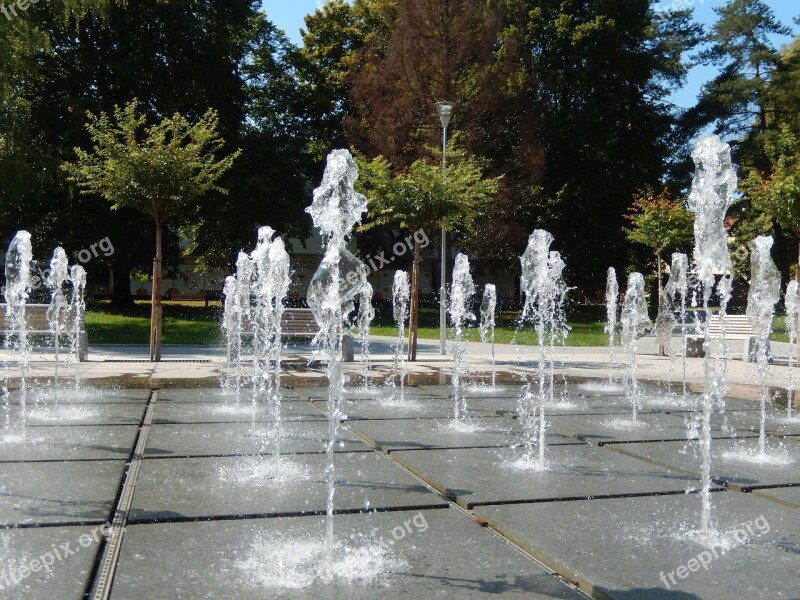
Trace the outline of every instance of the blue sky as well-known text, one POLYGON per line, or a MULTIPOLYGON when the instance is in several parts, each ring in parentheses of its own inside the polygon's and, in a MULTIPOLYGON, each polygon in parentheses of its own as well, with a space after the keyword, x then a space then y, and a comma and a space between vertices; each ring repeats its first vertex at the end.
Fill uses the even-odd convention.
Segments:
MULTIPOLYGON (((262 5, 270 20, 287 34, 294 43, 300 44, 299 30, 304 26, 303 18, 323 4, 323 0, 263 0, 262 5)), ((716 70, 712 67, 696 67, 690 74, 686 85, 671 96, 670 101, 681 107, 687 107, 693 104, 703 84, 715 76, 716 70)), ((712 8, 726 4, 725 0, 663 0, 656 4, 656 8, 662 7, 667 10, 672 6, 676 8, 693 6, 695 10, 695 19, 707 26, 712 24, 716 17, 712 8)), ((795 0, 769 0, 768 3, 780 21, 798 31, 798 26, 793 23, 793 18, 800 15, 800 4, 795 0)), ((776 40, 778 45, 788 42, 788 38, 776 40)))

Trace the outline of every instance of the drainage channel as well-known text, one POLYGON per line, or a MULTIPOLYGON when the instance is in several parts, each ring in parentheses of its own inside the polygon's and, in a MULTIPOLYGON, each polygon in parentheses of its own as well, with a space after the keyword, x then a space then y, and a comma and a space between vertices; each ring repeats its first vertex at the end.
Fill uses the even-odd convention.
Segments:
POLYGON ((135 487, 144 454, 147 439, 154 413, 158 395, 158 390, 154 390, 151 394, 128 466, 119 493, 109 531, 102 548, 87 590, 83 597, 87 600, 107 600, 110 596, 115 572, 129 515, 135 487))
MULTIPOLYGON (((486 530, 492 535, 506 543, 562 583, 588 598, 592 598, 585 591, 580 588, 577 582, 573 581, 554 571, 500 531, 491 526, 475 516, 471 510, 466 509, 458 504, 454 500, 439 492, 426 481, 395 459, 392 455, 375 446, 357 430, 351 427, 346 421, 341 424, 347 428, 349 432, 375 451, 379 453, 396 466, 427 489, 447 502, 450 507, 459 511, 475 523, 486 530)), ((296 389, 292 389, 293 394, 310 403, 321 412, 325 413, 323 409, 312 401, 310 397, 296 389)))

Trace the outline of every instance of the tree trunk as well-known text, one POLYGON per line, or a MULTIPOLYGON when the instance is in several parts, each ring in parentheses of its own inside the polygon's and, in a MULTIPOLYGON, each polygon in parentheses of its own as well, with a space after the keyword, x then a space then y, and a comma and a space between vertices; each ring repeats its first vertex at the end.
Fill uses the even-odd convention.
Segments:
POLYGON ((657 304, 657 311, 660 311, 662 304, 663 300, 662 279, 662 261, 660 253, 657 253, 657 287, 658 291, 657 304))
POLYGON ((800 242, 798 245, 798 260, 796 265, 795 266, 795 279, 799 284, 800 282, 800 242))
POLYGON ((411 289, 409 325, 408 361, 416 361, 417 345, 417 335, 419 315, 419 291, 420 249, 419 243, 415 238, 414 249, 414 256, 412 264, 411 283, 411 289))
POLYGON ((151 303, 151 321, 150 344, 150 360, 157 363, 161 358, 162 313, 160 288, 161 278, 162 254, 162 227, 160 221, 156 220, 156 252, 153 265, 153 273, 151 303))

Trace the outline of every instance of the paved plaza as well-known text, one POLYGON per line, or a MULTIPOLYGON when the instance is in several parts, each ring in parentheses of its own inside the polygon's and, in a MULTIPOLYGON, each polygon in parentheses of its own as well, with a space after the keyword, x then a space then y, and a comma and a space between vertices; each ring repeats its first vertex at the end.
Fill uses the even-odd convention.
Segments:
MULTIPOLYGON (((101 596, 115 599, 276 598, 435 598, 632 599, 800 598, 800 419, 785 417, 787 367, 771 368, 766 444, 774 464, 756 464, 760 418, 754 366, 735 359, 727 365, 732 394, 712 420, 713 514, 721 539, 712 547, 695 538, 700 519, 701 449, 696 435, 701 396, 682 392, 682 364, 646 351, 638 362, 645 393, 637 420, 632 420, 630 400, 622 387, 608 384, 607 349, 561 348, 557 354, 555 399, 548 408, 544 470, 525 457, 523 424, 517 409, 524 379, 535 374, 535 348, 498 347, 498 385, 488 386, 487 347, 471 343, 466 419, 454 424, 449 361, 426 342, 403 390, 391 384, 391 340, 378 340, 368 388, 364 388, 361 363, 347 365, 350 379, 334 460, 336 482, 333 556, 326 556, 327 390, 322 372, 304 345, 286 349, 280 439, 270 407, 243 388, 239 398, 220 389, 226 359, 220 350, 166 348, 164 363, 148 363, 143 348, 91 348, 90 362, 80 364, 82 389, 76 390, 68 368, 55 383, 52 360, 36 355, 29 370, 35 379, 24 399, 20 389, 11 392, 0 469, 0 557, 2 597, 67 600, 101 596)), ((687 363, 687 388, 698 390, 703 363, 694 358, 687 363)), ((14 365, 9 363, 12 387, 16 387, 14 365)))

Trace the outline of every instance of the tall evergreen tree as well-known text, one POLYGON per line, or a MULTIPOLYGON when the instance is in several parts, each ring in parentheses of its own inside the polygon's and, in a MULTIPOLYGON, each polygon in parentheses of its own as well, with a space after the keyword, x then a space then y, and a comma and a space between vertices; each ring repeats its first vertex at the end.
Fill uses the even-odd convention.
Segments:
POLYGON ((713 121, 719 134, 727 136, 743 137, 753 129, 762 134, 769 128, 772 110, 767 100, 767 87, 779 63, 780 55, 773 40, 777 36, 791 35, 791 29, 780 23, 767 3, 762 0, 730 0, 727 4, 714 10, 718 17, 707 38, 711 46, 700 54, 701 59, 720 68, 720 74, 705 86, 699 104, 689 115, 700 123, 713 121))
POLYGON ((675 115, 666 98, 685 78, 687 67, 681 56, 698 43, 700 31, 686 10, 656 17, 648 0, 578 1, 566 3, 556 0, 533 1, 518 0, 510 23, 523 23, 516 38, 521 65, 518 104, 521 111, 532 110, 538 122, 538 137, 543 151, 543 175, 535 189, 522 179, 514 188, 520 209, 515 217, 528 228, 540 226, 551 230, 567 262, 570 280, 582 286, 601 285, 608 264, 625 264, 627 248, 622 235, 624 215, 637 189, 658 184, 667 160, 679 141, 674 138, 675 115))

